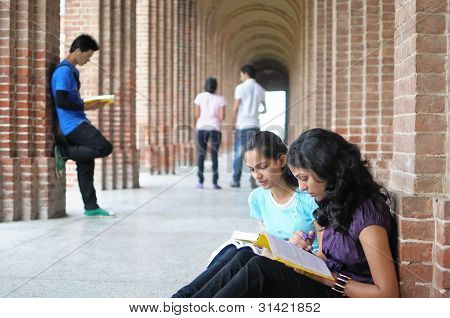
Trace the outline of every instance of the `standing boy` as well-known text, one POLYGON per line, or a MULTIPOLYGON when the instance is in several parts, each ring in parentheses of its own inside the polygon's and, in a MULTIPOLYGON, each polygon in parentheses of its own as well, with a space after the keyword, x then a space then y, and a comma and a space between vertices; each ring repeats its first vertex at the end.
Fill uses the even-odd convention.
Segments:
MULTIPOLYGON (((242 172, 243 150, 244 146, 247 142, 255 133, 259 132, 259 105, 263 103, 264 109, 261 113, 265 113, 265 90, 258 84, 254 78, 256 73, 256 69, 253 65, 245 64, 240 71, 240 80, 243 82, 237 86, 235 90, 235 100, 233 106, 233 113, 236 119, 236 125, 234 145, 233 172, 233 179, 230 186, 234 188, 240 187, 240 180, 242 172)), ((256 188, 256 183, 252 176, 250 179, 252 188, 256 188)))
MULTIPOLYGON (((58 64, 52 76, 51 85, 55 105, 59 128, 66 141, 55 146, 55 168, 60 175, 64 170, 66 160, 71 159, 76 162, 78 182, 84 205, 86 216, 113 216, 115 215, 99 207, 94 186, 94 178, 95 158, 106 157, 112 153, 113 146, 90 122, 86 116, 84 103, 80 96, 80 87, 79 72, 76 65, 82 66, 89 62, 95 51, 99 50, 99 46, 91 36, 84 34, 77 37, 73 42, 68 56, 58 64)), ((90 109, 100 108, 104 103, 99 102, 94 105, 90 104, 90 109)))

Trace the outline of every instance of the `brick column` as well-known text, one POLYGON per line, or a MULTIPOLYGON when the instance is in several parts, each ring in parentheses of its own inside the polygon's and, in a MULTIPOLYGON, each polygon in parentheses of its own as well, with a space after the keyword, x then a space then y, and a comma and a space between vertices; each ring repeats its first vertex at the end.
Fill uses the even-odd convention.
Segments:
POLYGON ((150 166, 149 132, 150 120, 149 111, 151 102, 150 97, 150 88, 149 84, 150 80, 150 32, 150 4, 148 0, 137 0, 136 21, 136 76, 138 80, 136 81, 137 95, 136 93, 137 146, 140 152, 140 163, 141 171, 150 171, 150 166))
POLYGON ((350 28, 349 32, 350 42, 350 88, 349 119, 349 133, 347 137, 349 141, 360 144, 361 143, 363 114, 365 109, 364 105, 365 101, 364 97, 366 77, 364 75, 364 66, 365 62, 364 49, 366 39, 365 37, 363 21, 364 22, 363 0, 355 0, 349 1, 350 5, 350 28))
POLYGON ((350 98, 349 94, 350 80, 350 23, 351 19, 350 14, 350 6, 348 1, 342 0, 333 0, 333 51, 332 56, 333 60, 332 96, 332 129, 346 138, 349 134, 349 107, 350 98))
POLYGON ((327 36, 325 32, 327 27, 325 6, 326 4, 326 0, 319 0, 314 2, 315 8, 315 15, 316 43, 316 77, 314 90, 316 98, 315 122, 314 127, 325 127, 326 106, 325 102, 326 82, 326 46, 327 36))
POLYGON ((305 70, 304 87, 305 91, 304 102, 304 107, 302 107, 302 115, 301 119, 302 125, 302 131, 312 128, 315 124, 315 119, 313 122, 313 115, 315 112, 315 91, 314 93, 315 85, 315 72, 316 68, 315 45, 315 27, 314 21, 315 3, 311 1, 306 1, 305 4, 305 52, 305 62, 303 66, 305 70))
POLYGON ((19 1, 12 0, 0 2, 0 17, 2 33, 0 37, 0 85, 2 89, 0 95, 0 177, 2 186, 0 194, 0 221, 61 217, 65 215, 64 181, 55 178, 52 154, 53 140, 53 109, 50 92, 47 90, 51 69, 57 64, 59 47, 59 3, 52 1, 19 1))
POLYGON ((332 123, 332 94, 333 82, 332 78, 333 64, 332 53, 333 55, 333 0, 326 0, 325 5, 325 17, 326 23, 325 33, 326 39, 325 43, 326 48, 325 55, 325 88, 325 101, 324 99, 325 106, 324 127, 331 129, 332 123))
MULTIPOLYGON (((191 143, 191 130, 193 123, 193 109, 192 109, 196 69, 196 51, 194 47, 195 40, 199 33, 193 21, 197 11, 194 3, 190 1, 153 1, 149 2, 148 7, 142 5, 142 10, 148 10, 148 25, 143 27, 140 35, 149 39, 148 52, 149 67, 148 88, 149 92, 148 113, 148 136, 145 147, 148 154, 144 157, 151 173, 174 173, 176 165, 193 164, 193 143, 191 143)), ((139 81, 146 81, 145 77, 137 79, 139 81)))
POLYGON ((301 60, 302 70, 301 93, 300 114, 299 120, 301 124, 299 133, 300 133, 308 128, 307 123, 307 114, 306 110, 308 106, 308 93, 309 95, 308 86, 308 78, 309 72, 308 68, 309 64, 309 38, 308 34, 309 30, 308 15, 308 11, 307 9, 309 1, 305 1, 303 15, 302 24, 303 22, 303 30, 301 33, 301 60))
POLYGON ((393 41, 395 26, 395 0, 387 0, 385 1, 380 1, 382 13, 381 32, 382 39, 381 54, 381 68, 380 97, 381 109, 379 113, 381 117, 381 126, 379 130, 378 143, 378 160, 376 164, 375 176, 386 184, 389 177, 389 171, 392 163, 393 153, 393 131, 394 87, 394 39, 393 41))
POLYGON ((448 256, 450 241, 448 202, 446 198, 439 199, 444 192, 444 180, 447 151, 445 141, 448 127, 446 120, 446 104, 448 100, 446 86, 448 68, 446 61, 448 46, 447 41, 448 1, 434 1, 406 0, 396 2, 394 110, 394 147, 393 168, 391 174, 391 188, 397 189, 399 222, 401 295, 407 297, 449 296, 448 290, 450 286, 448 256))

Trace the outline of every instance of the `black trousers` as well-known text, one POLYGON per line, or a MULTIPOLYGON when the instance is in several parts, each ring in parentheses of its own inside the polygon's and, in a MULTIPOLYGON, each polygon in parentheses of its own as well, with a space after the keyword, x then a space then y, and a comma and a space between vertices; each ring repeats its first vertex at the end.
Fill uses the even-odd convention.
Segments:
MULTIPOLYGON (((213 278, 214 276, 237 254, 239 250, 233 245, 229 245, 224 248, 212 261, 208 268, 206 269, 189 284, 185 286, 176 292, 171 298, 187 298, 191 297, 213 278)), ((243 249, 252 250, 247 247, 243 247, 243 249)))
POLYGON ((320 298, 339 297, 339 294, 335 292, 329 287, 296 272, 292 269, 279 262, 263 257, 247 251, 239 251, 234 258, 215 275, 203 288, 193 295, 194 298, 221 298, 246 297, 297 298, 320 298))
POLYGON ((78 126, 75 130, 65 136, 67 140, 66 145, 60 145, 62 154, 64 156, 75 161, 77 165, 77 174, 79 186, 82 197, 84 203, 85 209, 98 209, 96 193, 94 186, 94 178, 95 158, 105 157, 112 154, 113 146, 92 124, 85 122, 78 126))
POLYGON ((219 175, 218 172, 218 153, 221 142, 221 132, 213 130, 198 130, 197 133, 198 157, 198 174, 199 182, 202 183, 204 182, 204 175, 203 177, 204 169, 204 162, 206 155, 206 151, 208 142, 210 139, 211 148, 210 146, 211 152, 212 165, 213 177, 213 184, 217 184, 219 175))

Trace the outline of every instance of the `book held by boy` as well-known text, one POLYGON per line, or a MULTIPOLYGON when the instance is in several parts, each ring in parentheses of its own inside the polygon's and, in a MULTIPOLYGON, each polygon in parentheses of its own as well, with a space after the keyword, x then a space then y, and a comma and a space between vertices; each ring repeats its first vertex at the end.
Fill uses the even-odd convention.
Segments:
POLYGON ((113 95, 100 95, 96 96, 92 96, 88 97, 83 100, 85 105, 88 106, 91 104, 99 102, 102 103, 109 104, 114 102, 115 98, 115 96, 113 95))

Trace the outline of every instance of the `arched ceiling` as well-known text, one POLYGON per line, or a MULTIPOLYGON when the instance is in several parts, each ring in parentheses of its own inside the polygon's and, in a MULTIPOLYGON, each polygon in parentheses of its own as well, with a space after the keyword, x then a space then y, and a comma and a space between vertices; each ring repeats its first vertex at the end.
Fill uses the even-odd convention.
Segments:
POLYGON ((302 1, 294 0, 198 0, 206 21, 206 28, 217 44, 220 51, 224 53, 226 57, 238 62, 255 62, 259 60, 274 60, 288 67, 293 56, 301 21, 302 1))

